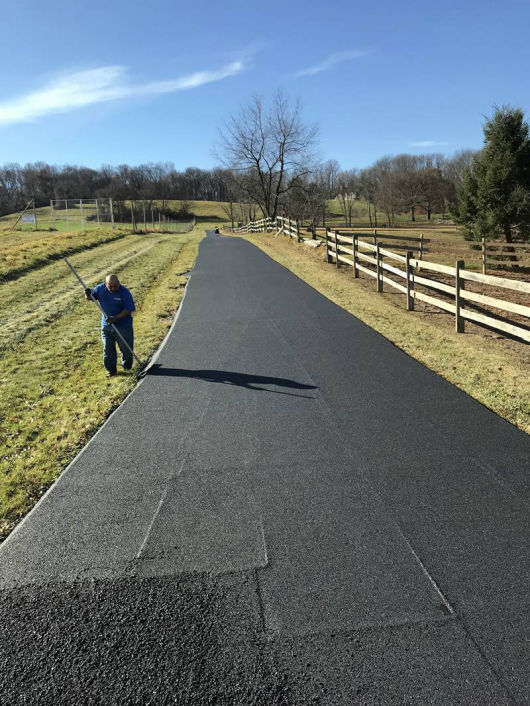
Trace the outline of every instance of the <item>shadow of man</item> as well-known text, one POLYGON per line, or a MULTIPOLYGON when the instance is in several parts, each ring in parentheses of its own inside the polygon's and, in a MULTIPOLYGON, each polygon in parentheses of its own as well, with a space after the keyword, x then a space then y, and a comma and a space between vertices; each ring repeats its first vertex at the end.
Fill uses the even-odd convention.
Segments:
MULTIPOLYGON (((270 386, 287 388, 299 390, 312 390, 319 389, 314 385, 309 385, 285 378, 258 375, 216 370, 196 370, 176 368, 167 368, 159 364, 154 364, 146 371, 146 376, 160 376, 190 378, 213 383, 235 385, 249 389, 280 394, 293 394, 291 393, 268 389, 262 386, 270 386)), ((311 399, 315 398, 304 395, 295 395, 311 399)))

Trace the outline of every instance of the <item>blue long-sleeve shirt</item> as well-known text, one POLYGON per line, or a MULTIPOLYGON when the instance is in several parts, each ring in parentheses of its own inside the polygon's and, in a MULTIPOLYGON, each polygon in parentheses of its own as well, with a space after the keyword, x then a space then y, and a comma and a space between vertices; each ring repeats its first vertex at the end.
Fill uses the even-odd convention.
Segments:
MULTIPOLYGON (((125 310, 131 312, 135 310, 135 306, 133 298, 130 292, 125 286, 121 285, 117 292, 110 292, 104 282, 91 289, 92 296, 99 301, 104 313, 101 320, 102 327, 108 325, 104 316, 116 316, 125 310)), ((114 322, 114 325, 121 327, 132 327, 132 316, 129 314, 114 322)))

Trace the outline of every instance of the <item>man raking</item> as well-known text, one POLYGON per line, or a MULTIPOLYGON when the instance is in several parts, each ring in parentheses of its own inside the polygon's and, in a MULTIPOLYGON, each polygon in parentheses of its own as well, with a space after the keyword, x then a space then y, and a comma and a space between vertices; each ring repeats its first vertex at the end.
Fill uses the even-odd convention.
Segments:
POLYGON ((101 326, 101 336, 103 344, 103 363, 109 377, 116 375, 117 371, 117 360, 116 343, 119 347, 122 357, 121 361, 124 370, 131 370, 133 362, 133 351, 134 339, 132 313, 135 309, 134 300, 129 290, 121 284, 116 274, 109 274, 104 283, 99 284, 93 288, 85 288, 85 295, 87 300, 96 300, 100 305, 102 311, 101 326))
POLYGON ((111 274, 106 277, 106 281, 93 288, 87 287, 68 259, 63 259, 84 289, 86 299, 97 303, 102 313, 101 334, 104 349, 103 360, 109 378, 117 374, 117 367, 116 342, 119 346, 122 356, 122 364, 125 370, 131 369, 134 358, 138 363, 144 375, 149 358, 143 363, 133 351, 134 339, 132 318, 131 314, 135 309, 134 301, 129 290, 120 283, 117 275, 111 274))

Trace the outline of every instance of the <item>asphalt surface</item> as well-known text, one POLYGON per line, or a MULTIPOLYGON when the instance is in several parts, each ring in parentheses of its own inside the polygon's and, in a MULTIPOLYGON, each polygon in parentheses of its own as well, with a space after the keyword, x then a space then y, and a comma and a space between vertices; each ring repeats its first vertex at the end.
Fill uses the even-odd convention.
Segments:
POLYGON ((247 242, 210 233, 203 242, 176 323, 149 373, 0 549, 0 703, 5 704, 437 704, 530 704, 529 550, 530 438, 394 347, 391 343, 333 304, 247 242))

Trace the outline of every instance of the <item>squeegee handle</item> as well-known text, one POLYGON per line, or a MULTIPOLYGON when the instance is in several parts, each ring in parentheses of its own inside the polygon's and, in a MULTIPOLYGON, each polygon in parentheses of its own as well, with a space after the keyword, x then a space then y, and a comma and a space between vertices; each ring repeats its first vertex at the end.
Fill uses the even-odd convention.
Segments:
POLYGON ((73 267, 70 263, 67 258, 64 258, 64 260, 74 275, 78 280, 85 290, 86 289, 87 289, 86 285, 73 267))

